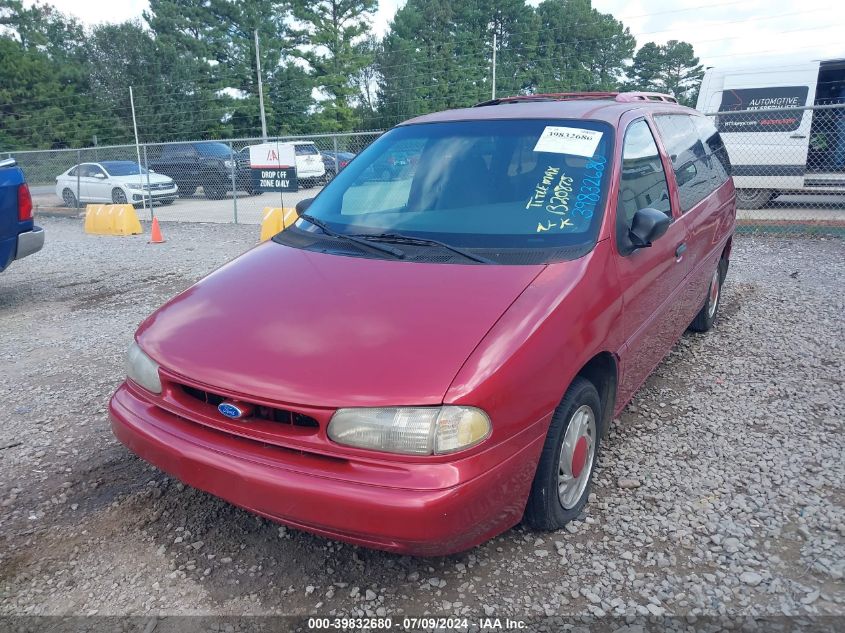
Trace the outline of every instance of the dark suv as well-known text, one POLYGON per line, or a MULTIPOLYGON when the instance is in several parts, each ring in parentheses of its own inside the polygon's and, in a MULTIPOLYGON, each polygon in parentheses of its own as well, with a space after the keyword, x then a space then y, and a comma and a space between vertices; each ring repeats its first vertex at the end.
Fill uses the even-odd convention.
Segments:
POLYGON ((196 142, 165 145, 159 158, 149 162, 149 168, 173 179, 179 187, 180 194, 184 196, 193 195, 198 187, 202 187, 205 196, 210 199, 222 199, 228 191, 233 191, 233 170, 235 178, 235 189, 247 191, 251 195, 260 194, 253 182, 248 159, 238 152, 233 152, 229 146, 220 142, 196 142))

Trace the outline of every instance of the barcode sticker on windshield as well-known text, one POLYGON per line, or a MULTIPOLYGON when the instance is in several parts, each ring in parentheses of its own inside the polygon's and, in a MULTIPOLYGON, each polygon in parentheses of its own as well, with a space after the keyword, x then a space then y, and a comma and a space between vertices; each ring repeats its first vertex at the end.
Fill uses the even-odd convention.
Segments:
POLYGON ((580 128, 553 126, 546 126, 534 148, 534 152, 542 152, 566 154, 587 157, 592 157, 595 153, 602 136, 602 132, 580 128))

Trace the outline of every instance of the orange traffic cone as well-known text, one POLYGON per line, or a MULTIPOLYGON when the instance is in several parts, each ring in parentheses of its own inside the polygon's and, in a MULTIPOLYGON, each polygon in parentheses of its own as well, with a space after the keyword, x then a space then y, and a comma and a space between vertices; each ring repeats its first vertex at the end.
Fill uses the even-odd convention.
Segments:
POLYGON ((162 235, 161 231, 157 217, 154 217, 152 223, 151 236, 151 240, 148 242, 153 244, 164 243, 165 241, 162 235))

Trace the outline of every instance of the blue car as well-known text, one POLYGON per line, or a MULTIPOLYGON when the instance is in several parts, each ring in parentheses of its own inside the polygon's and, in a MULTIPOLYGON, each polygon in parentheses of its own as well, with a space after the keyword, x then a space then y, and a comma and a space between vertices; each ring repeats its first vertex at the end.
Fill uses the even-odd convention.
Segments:
POLYGON ((0 160, 0 273, 12 262, 39 251, 43 247, 45 233, 43 229, 34 225, 32 199, 22 171, 13 158, 0 160))

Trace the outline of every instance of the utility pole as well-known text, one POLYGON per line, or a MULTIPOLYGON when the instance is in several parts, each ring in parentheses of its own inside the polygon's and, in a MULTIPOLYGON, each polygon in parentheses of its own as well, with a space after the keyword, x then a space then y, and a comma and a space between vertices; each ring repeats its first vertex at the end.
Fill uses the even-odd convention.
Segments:
POLYGON ((144 192, 143 183, 143 168, 141 167, 140 150, 137 126, 134 102, 133 86, 129 86, 129 92, 136 148, 136 154, 138 162, 139 172, 139 182, 142 194, 142 204, 145 212, 146 210, 146 194, 150 194, 150 200, 151 204, 150 208, 151 218, 152 220, 152 192, 151 191, 144 192))
POLYGON ((262 131, 262 138, 265 142, 267 139, 267 129, 263 93, 263 86, 261 74, 259 43, 258 32, 255 28, 254 34, 256 61, 257 77, 259 97, 260 114, 262 131))
POLYGON ((496 100, 496 59, 497 39, 497 35, 494 30, 493 37, 492 67, 492 99, 496 100))

